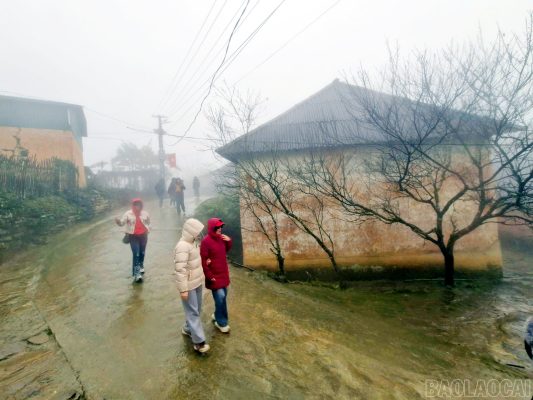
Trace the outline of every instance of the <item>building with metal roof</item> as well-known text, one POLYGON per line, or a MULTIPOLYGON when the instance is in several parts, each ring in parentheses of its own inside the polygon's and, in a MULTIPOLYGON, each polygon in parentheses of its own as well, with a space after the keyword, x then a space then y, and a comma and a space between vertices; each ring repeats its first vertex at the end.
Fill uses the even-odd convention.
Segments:
POLYGON ((0 96, 0 153, 9 156, 25 156, 41 160, 57 158, 73 162, 78 168, 80 186, 85 186, 86 181, 83 160, 83 147, 82 138, 87 136, 87 124, 82 106, 68 103, 9 96, 0 96))
MULTIPOLYGON (((346 154, 353 159, 365 160, 372 157, 372 147, 379 146, 386 138, 366 121, 358 100, 365 96, 376 106, 386 111, 392 106, 408 139, 417 140, 417 130, 413 123, 413 112, 425 113, 422 119, 430 125, 432 116, 438 114, 430 105, 364 89, 336 80, 275 118, 217 150, 220 155, 235 163, 238 171, 240 161, 259 160, 256 168, 269 168, 268 165, 306 162, 306 154, 314 153, 318 149, 325 154, 346 154)), ((389 225, 375 221, 361 221, 357 223, 339 207, 329 202, 327 215, 323 221, 323 227, 334 242, 337 264, 354 271, 393 271, 413 271, 439 275, 442 271, 443 259, 438 248, 420 238, 407 228, 398 224, 389 225)), ((299 229, 280 211, 274 211, 285 258, 285 267, 288 272, 300 272, 306 270, 327 270, 331 268, 328 257, 314 239, 299 229)), ((501 273, 501 255, 497 224, 486 224, 464 238, 456 247, 456 267, 458 271, 501 273)), ((268 243, 256 225, 258 216, 262 215, 259 209, 252 212, 241 206, 241 219, 244 263, 253 267, 275 270, 277 266, 268 243)), ((443 132, 450 133, 448 140, 484 146, 494 121, 450 109, 445 125, 436 125, 432 132, 437 139, 443 132)), ((432 226, 432 212, 423 204, 405 201, 400 205, 417 226, 432 226)), ((363 172, 353 169, 348 179, 357 190, 365 190, 363 172)), ((476 210, 465 198, 458 217, 467 220, 476 210)), ((449 146, 452 162, 463 165, 465 159, 461 155, 461 146, 449 146)), ((313 216, 307 214, 312 207, 313 196, 308 196, 311 203, 297 209, 303 217, 312 220, 313 216)), ((443 199, 455 192, 453 180, 443 186, 443 199)), ((265 214, 262 224, 266 227, 271 221, 265 214)))
MULTIPOLYGON (((233 162, 237 160, 254 154, 352 146, 375 145, 386 139, 373 125, 366 122, 365 112, 362 108, 361 101, 375 102, 372 106, 382 107, 384 112, 393 107, 402 119, 403 130, 413 135, 416 130, 410 123, 414 112, 425 113, 428 117, 427 125, 431 124, 431 118, 436 118, 435 113, 430 105, 374 91, 342 82, 338 79, 278 116, 217 150, 220 155, 233 162)), ((449 109, 451 116, 447 121, 456 121, 456 134, 478 141, 483 141, 483 137, 492 131, 491 120, 449 109)), ((440 135, 439 129, 451 129, 437 124, 434 135, 440 135)), ((451 141, 454 135, 449 135, 451 141)))

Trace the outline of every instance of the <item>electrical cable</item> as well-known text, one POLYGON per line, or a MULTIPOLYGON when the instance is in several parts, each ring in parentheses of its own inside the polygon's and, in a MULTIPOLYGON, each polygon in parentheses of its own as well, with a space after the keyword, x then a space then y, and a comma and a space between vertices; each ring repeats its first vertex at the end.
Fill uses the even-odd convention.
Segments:
MULTIPOLYGON (((224 51, 224 47, 222 47, 215 53, 212 52, 217 46, 221 40, 223 40, 224 35, 233 21, 238 16, 241 9, 247 1, 245 0, 243 2, 236 12, 223 29, 218 38, 213 44, 201 61, 200 66, 206 66, 203 69, 199 68, 195 71, 188 81, 183 87, 178 96, 172 102, 167 111, 170 110, 176 110, 176 105, 180 104, 184 99, 191 98, 188 96, 198 82, 211 67, 215 62, 219 55, 224 51), (212 56, 208 63, 206 61, 210 56, 212 56)), ((245 17, 243 18, 241 26, 247 19, 260 2, 260 0, 258 0, 245 17)))
POLYGON ((240 82, 267 62, 299 36, 303 33, 330 11, 339 4, 343 0, 338 0, 314 19, 302 29, 294 35, 281 46, 272 53, 262 61, 236 81, 234 85, 238 84, 240 82))
MULTIPOLYGON (((198 112, 184 134, 184 137, 188 133, 195 122, 197 118, 201 111, 203 104, 209 95, 215 79, 218 72, 224 64, 226 60, 233 37, 247 8, 249 6, 250 0, 247 0, 246 5, 238 19, 228 39, 226 48, 224 56, 219 66, 213 75, 210 86, 208 92, 200 104, 200 108, 198 112)), ((176 143, 177 144, 183 139, 179 139, 176 143)))
MULTIPOLYGON (((184 133, 184 137, 188 134, 190 130, 196 121, 203 108, 204 103, 209 96, 213 87, 214 82, 216 79, 218 74, 222 69, 225 66, 224 70, 221 72, 224 72, 251 41, 259 31, 268 21, 283 4, 287 0, 282 0, 278 5, 257 28, 248 37, 237 49, 232 55, 228 61, 227 65, 225 67, 226 61, 227 53, 231 39, 230 37, 224 58, 219 67, 212 76, 210 84, 207 93, 202 100, 198 111, 195 115, 193 119, 184 133)), ((176 143, 170 145, 175 145, 183 139, 179 139, 176 143)))
MULTIPOLYGON (((260 30, 268 21, 281 6, 286 0, 282 0, 274 10, 262 22, 238 47, 230 56, 223 68, 220 72, 220 75, 228 69, 235 60, 257 34, 260 30)), ((193 106, 191 106, 183 113, 181 115, 178 119, 173 122, 171 126, 175 126, 177 122, 185 117, 189 110, 193 108, 193 106)), ((180 108, 191 101, 189 97, 172 115, 175 115, 180 108)), ((207 85, 210 81, 208 78, 200 87, 200 89, 207 85)), ((203 95, 198 91, 200 97, 203 95)))
POLYGON ((200 34, 208 20, 208 19, 212 12, 218 0, 214 0, 214 1, 205 18, 200 28, 197 32, 191 44, 188 49, 186 54, 178 68, 177 72, 176 72, 171 81, 171 84, 163 97, 160 101, 157 107, 158 109, 162 107, 164 103, 168 100, 169 96, 171 96, 170 92, 174 90, 178 83, 174 83, 180 73, 183 66, 185 62, 196 42, 200 34))
MULTIPOLYGON (((326 9, 303 28, 294 35, 281 46, 272 53, 260 63, 253 68, 244 75, 239 78, 234 84, 235 85, 244 79, 272 58, 295 39, 303 33, 313 25, 342 1, 338 0, 333 4, 326 9)), ((174 126, 176 122, 184 118, 184 117, 193 107, 191 106, 182 113, 179 118, 174 121, 173 126, 174 126)), ((204 82, 199 89, 200 89, 207 85, 208 81, 204 81, 204 82)), ((190 97, 189 100, 181 104, 183 106, 187 104, 191 99, 190 97)), ((228 68, 226 68, 221 72, 223 72, 228 68)))

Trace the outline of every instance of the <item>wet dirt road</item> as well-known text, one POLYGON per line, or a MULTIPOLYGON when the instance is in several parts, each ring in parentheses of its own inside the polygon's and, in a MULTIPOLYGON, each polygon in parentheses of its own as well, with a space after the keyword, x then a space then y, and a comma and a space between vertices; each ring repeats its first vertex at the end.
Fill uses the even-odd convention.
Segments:
POLYGON ((48 245, 33 249, 0 267, 0 398, 101 399, 309 399, 416 399, 425 397, 425 379, 532 379, 533 370, 525 358, 520 337, 523 322, 528 314, 533 314, 532 293, 533 275, 528 252, 518 251, 508 252, 505 277, 500 284, 461 283, 452 291, 434 283, 412 283, 362 282, 345 291, 306 285, 280 285, 261 274, 233 268, 229 299, 232 334, 225 335, 215 332, 208 319, 213 309, 210 293, 205 293, 204 323, 213 352, 202 358, 192 351, 189 340, 180 334, 183 313, 173 281, 172 251, 178 236, 180 222, 174 210, 151 208, 154 231, 150 234, 146 262, 146 282, 141 285, 131 285, 129 248, 120 241, 122 236, 109 216, 94 223, 75 227, 55 237, 48 245), (525 369, 509 367, 507 363, 522 365, 525 369))

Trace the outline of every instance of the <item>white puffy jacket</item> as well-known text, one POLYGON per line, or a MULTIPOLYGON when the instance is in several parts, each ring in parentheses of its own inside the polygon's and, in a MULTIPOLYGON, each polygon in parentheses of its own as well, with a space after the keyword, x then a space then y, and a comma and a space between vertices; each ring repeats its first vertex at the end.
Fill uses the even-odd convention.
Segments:
POLYGON ((175 275, 177 288, 181 293, 195 289, 204 283, 204 275, 202 267, 198 242, 195 238, 200 234, 204 227, 202 223, 195 219, 189 219, 184 223, 182 236, 175 248, 175 254, 174 258, 175 266, 175 275))
MULTIPOLYGON (((123 215, 117 222, 118 225, 124 227, 124 232, 128 234, 133 234, 135 229, 136 219, 137 218, 132 210, 127 210, 123 215)), ((141 221, 146 228, 149 233, 150 230, 150 217, 147 211, 141 210, 139 217, 141 221)))

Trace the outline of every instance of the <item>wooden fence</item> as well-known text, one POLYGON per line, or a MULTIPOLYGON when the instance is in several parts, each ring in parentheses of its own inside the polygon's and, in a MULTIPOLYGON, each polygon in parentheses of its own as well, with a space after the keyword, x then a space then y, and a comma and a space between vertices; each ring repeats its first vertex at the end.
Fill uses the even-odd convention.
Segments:
POLYGON ((8 157, 0 155, 0 190, 15 193, 20 199, 28 197, 55 194, 69 190, 74 190, 78 188, 78 171, 75 165, 69 161, 54 158, 42 161, 38 161, 30 158, 24 158, 8 157))

